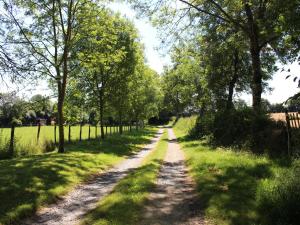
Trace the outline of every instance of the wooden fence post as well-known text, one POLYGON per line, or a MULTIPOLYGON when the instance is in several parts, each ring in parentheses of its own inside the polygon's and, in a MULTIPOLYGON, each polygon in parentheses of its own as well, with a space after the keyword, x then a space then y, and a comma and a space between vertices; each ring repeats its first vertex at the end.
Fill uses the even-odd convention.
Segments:
POLYGON ((80 124, 80 128, 79 141, 82 141, 82 121, 80 124))
POLYGON ((71 140, 71 125, 69 123, 68 136, 68 141, 70 144, 71 140))
POLYGON ((14 153, 14 146, 15 136, 14 138, 15 132, 15 126, 16 125, 12 124, 11 129, 10 139, 10 143, 8 151, 10 157, 13 157, 14 153))
POLYGON ((38 125, 37 138, 37 142, 39 142, 40 134, 41 124, 39 121, 38 125))
POLYGON ((95 126, 95 139, 97 139, 97 123, 95 126))
POLYGON ((91 137, 91 126, 89 125, 88 138, 89 141, 91 137))
POLYGON ((300 122, 299 113, 296 113, 296 119, 298 123, 297 129, 298 128, 300 128, 300 122))
POLYGON ((292 155, 291 154, 291 133, 290 118, 288 112, 286 111, 285 113, 286 117, 286 121, 287 125, 286 123, 287 131, 287 135, 288 141, 287 139, 288 143, 288 156, 292 155))
POLYGON ((54 125, 54 144, 56 145, 57 144, 56 131, 57 127, 56 126, 56 122, 54 125))

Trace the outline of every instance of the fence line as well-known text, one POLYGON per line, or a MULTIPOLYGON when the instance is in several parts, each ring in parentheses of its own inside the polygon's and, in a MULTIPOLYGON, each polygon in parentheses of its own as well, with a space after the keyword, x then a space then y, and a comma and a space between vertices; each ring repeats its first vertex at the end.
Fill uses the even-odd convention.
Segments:
POLYGON ((294 112, 290 113, 286 111, 285 115, 286 119, 287 136, 288 140, 288 153, 289 157, 291 154, 291 150, 293 146, 293 143, 292 138, 294 134, 295 130, 300 129, 300 119, 299 112, 294 112))
MULTIPOLYGON (((72 140, 72 128, 71 124, 64 126, 64 129, 66 128, 68 129, 68 141, 70 144, 73 140, 74 141, 90 140, 92 139, 91 134, 91 126, 92 125, 88 124, 88 129, 87 138, 83 138, 83 127, 85 127, 81 122, 79 129, 79 138, 72 140)), ((15 132, 16 126, 13 124, 10 129, 10 133, 9 142, 8 152, 9 156, 13 157, 15 148, 15 132)), ((105 124, 104 135, 107 136, 115 134, 120 133, 120 129, 119 125, 112 125, 110 126, 105 124)), ((55 123, 53 126, 53 140, 51 137, 50 140, 52 139, 55 145, 57 145, 57 137, 58 133, 57 130, 57 126, 55 123)), ((43 129, 41 124, 38 124, 37 128, 36 139, 36 143, 40 143, 40 138, 41 132, 43 129)), ((122 126, 124 128, 122 128, 124 132, 131 132, 133 124, 126 124, 122 126)), ((101 136, 101 128, 100 131, 100 136, 98 136, 97 129, 100 126, 96 125, 95 126, 95 136, 94 140, 101 136)), ((138 124, 137 127, 141 128, 138 124)), ((65 130, 64 130, 65 134, 66 134, 65 130)))

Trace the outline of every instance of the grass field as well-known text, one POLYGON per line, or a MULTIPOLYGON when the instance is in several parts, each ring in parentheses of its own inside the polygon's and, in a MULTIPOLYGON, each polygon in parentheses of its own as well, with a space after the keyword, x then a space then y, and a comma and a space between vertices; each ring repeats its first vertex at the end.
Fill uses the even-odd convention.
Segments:
POLYGON ((88 225, 100 224, 103 225, 129 225, 139 224, 140 220, 142 216, 143 206, 149 193, 153 190, 159 169, 161 165, 167 149, 167 133, 165 132, 154 151, 145 159, 142 166, 126 177, 117 185, 112 193, 99 203, 98 207, 86 216, 81 224, 88 225))
MULTIPOLYGON (((54 137, 54 126, 41 126, 39 142, 37 140, 38 127, 35 126, 31 127, 15 127, 15 155, 18 156, 27 155, 31 155, 41 153, 45 151, 45 144, 48 142, 54 142, 55 138, 54 137)), ((7 146, 10 138, 10 134, 11 128, 2 128, 0 131, 0 150, 4 151, 6 146, 7 146)), ((79 140, 80 134, 80 126, 71 126, 71 141, 75 141, 79 140)), ((98 126, 96 131, 96 126, 91 126, 90 135, 91 139, 99 138, 101 133, 100 132, 100 127, 98 126)), ((89 133, 89 126, 82 126, 82 140, 87 140, 89 133)), ((118 132, 118 127, 107 127, 107 134, 112 134, 118 132)), ((68 141, 69 129, 67 126, 64 128, 65 134, 65 140, 68 141)), ((56 132, 56 138, 58 142, 58 126, 56 132)), ((124 127, 124 131, 128 131, 130 127, 124 127)), ((106 134, 106 127, 104 131, 106 134)))
POLYGON ((174 129, 180 143, 186 155, 188 165, 191 173, 197 184, 197 190, 199 194, 205 217, 211 224, 225 225, 238 224, 294 224, 300 214, 299 191, 299 171, 300 165, 299 161, 291 161, 284 159, 273 160, 263 156, 256 156, 252 154, 244 152, 236 152, 228 149, 212 148, 204 141, 198 140, 192 140, 187 137, 189 129, 194 122, 196 118, 185 118, 178 121, 174 129), (292 170, 297 167, 299 170, 292 170))
POLYGON ((0 223, 9 224, 12 222, 17 223, 20 219, 33 213, 43 205, 53 202, 59 197, 71 190, 77 184, 89 178, 92 174, 102 171, 119 162, 126 156, 140 149, 145 144, 149 142, 156 132, 157 128, 148 128, 144 130, 129 132, 121 136, 117 135, 112 135, 102 142, 96 141, 84 141, 79 143, 68 145, 65 154, 54 153, 49 153, 32 156, 0 161, 0 198, 1 202, 0 207, 0 223))

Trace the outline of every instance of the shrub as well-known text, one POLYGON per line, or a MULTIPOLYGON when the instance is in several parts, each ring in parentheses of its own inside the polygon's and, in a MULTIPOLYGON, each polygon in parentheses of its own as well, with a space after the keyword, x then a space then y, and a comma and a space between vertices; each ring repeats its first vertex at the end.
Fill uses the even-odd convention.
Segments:
POLYGON ((286 136, 284 124, 273 121, 265 114, 256 114, 251 108, 242 108, 244 109, 221 111, 213 113, 208 113, 204 116, 198 119, 195 128, 193 132, 193 136, 211 136, 214 144, 225 146, 235 146, 241 149, 241 147, 250 149, 254 152, 259 153, 267 153, 271 155, 276 155, 286 153, 286 136))
POLYGON ((213 132, 213 124, 215 117, 216 116, 212 113, 206 113, 205 115, 201 117, 197 117, 196 123, 194 128, 190 133, 191 136, 195 137, 199 137, 208 136, 212 134, 213 132))
POLYGON ((264 224, 283 225, 293 225, 299 224, 300 218, 300 162, 298 159, 294 164, 292 169, 287 172, 283 173, 274 180, 276 181, 265 181, 259 189, 257 193, 257 197, 259 210, 261 219, 260 223, 264 224))

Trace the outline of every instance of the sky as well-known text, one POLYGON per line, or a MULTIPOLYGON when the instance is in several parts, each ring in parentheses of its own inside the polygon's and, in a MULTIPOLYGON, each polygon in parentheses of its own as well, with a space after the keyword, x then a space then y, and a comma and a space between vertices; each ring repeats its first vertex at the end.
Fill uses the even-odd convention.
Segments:
MULTIPOLYGON (((138 30, 140 34, 141 40, 145 47, 145 52, 147 63, 150 67, 156 71, 161 74, 163 71, 163 67, 170 64, 170 59, 169 55, 163 55, 156 49, 160 46, 159 33, 151 24, 146 18, 136 18, 136 13, 127 4, 123 3, 111 3, 110 8, 133 21, 138 30)), ((285 79, 286 76, 290 74, 300 76, 300 66, 296 63, 289 65, 284 66, 278 63, 277 67, 281 68, 284 67, 291 70, 291 73, 284 72, 280 72, 281 70, 275 74, 269 84, 273 91, 268 93, 263 94, 263 98, 267 99, 272 103, 282 103, 291 96, 295 94, 300 91, 297 87, 297 84, 292 81, 294 79, 285 79)), ((26 97, 29 97, 35 94, 40 93, 44 95, 50 95, 51 93, 47 87, 47 81, 39 81, 36 85, 19 86, 19 95, 26 97)), ((15 85, 8 84, 8 86, 1 84, 0 87, 0 92, 12 91, 16 89, 15 85)), ((247 94, 243 94, 239 97, 243 99, 250 105, 252 100, 251 95, 247 94)))

